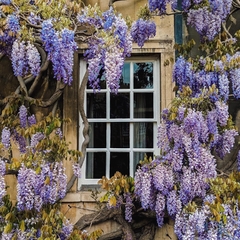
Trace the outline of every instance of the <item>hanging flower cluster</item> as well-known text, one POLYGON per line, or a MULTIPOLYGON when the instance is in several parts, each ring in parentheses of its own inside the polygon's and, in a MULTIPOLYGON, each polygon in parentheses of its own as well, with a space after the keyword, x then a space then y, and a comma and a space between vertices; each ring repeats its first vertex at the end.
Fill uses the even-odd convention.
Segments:
POLYGON ((212 64, 212 70, 206 70, 206 61, 203 59, 201 59, 199 69, 194 69, 193 65, 182 56, 178 57, 175 63, 173 71, 173 80, 177 85, 181 92, 185 85, 190 87, 192 91, 192 97, 196 97, 200 95, 201 89, 210 87, 215 85, 218 90, 218 98, 222 99, 226 102, 229 98, 229 96, 231 90, 234 96, 237 100, 240 96, 240 90, 239 86, 240 76, 240 69, 238 64, 234 64, 239 60, 239 52, 235 52, 233 56, 227 55, 225 61, 219 60, 214 60, 212 64))
POLYGON ((83 9, 81 13, 78 16, 78 21, 82 24, 88 24, 93 26, 98 29, 96 34, 94 36, 88 43, 88 50, 84 54, 85 58, 88 63, 89 79, 89 83, 95 92, 100 89, 100 85, 101 77, 105 79, 110 90, 113 92, 117 93, 119 86, 119 79, 120 79, 124 62, 124 59, 130 55, 132 47, 132 41, 131 36, 129 32, 128 27, 125 21, 121 15, 116 15, 112 7, 105 12, 101 13, 97 7, 95 7, 83 9))

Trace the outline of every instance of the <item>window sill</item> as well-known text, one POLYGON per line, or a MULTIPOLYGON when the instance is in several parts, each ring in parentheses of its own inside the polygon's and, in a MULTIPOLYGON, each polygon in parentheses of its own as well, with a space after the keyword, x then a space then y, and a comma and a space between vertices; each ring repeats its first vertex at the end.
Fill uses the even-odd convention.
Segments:
POLYGON ((67 195, 60 201, 63 203, 68 203, 89 202, 96 202, 94 198, 93 200, 92 194, 96 189, 99 190, 98 199, 105 194, 105 191, 101 189, 99 185, 82 185, 80 191, 76 192, 71 192, 67 193, 67 195))

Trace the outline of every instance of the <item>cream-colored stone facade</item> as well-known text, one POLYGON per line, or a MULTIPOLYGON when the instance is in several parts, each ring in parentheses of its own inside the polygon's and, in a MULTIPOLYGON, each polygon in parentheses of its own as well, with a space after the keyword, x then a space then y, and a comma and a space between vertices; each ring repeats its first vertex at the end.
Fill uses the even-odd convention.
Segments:
MULTIPOLYGON (((173 14, 165 17, 155 17, 155 21, 157 25, 157 33, 155 37, 146 42, 143 48, 139 48, 135 43, 133 47, 133 54, 142 55, 147 55, 154 54, 159 56, 160 64, 160 77, 159 81, 161 82, 159 92, 161 99, 158 106, 159 114, 162 109, 169 106, 170 103, 174 96, 172 78, 172 67, 174 56, 174 19, 173 14), (166 64, 167 61, 170 64, 166 64)), ((82 143, 78 143, 78 134, 81 134, 78 127, 81 122, 79 122, 79 116, 77 98, 78 100, 78 90, 79 72, 79 59, 76 54, 76 65, 74 69, 74 76, 75 80, 72 86, 67 89, 64 96, 64 117, 68 117, 72 119, 72 123, 65 126, 64 132, 67 138, 71 143, 71 148, 77 148, 82 143)), ((91 197, 91 191, 87 191, 79 190, 79 186, 76 182, 71 191, 62 201, 62 208, 67 217, 74 223, 78 221, 80 217, 86 214, 93 213, 96 209, 96 205, 94 201, 91 197)), ((117 11, 121 12, 124 17, 130 16, 134 20, 138 13, 140 7, 147 3, 145 0, 126 0, 124 1, 118 1, 113 4, 117 11)), ((166 239, 176 239, 173 230, 173 223, 171 222, 156 232, 155 239, 163 240, 166 239)), ((97 228, 102 228, 105 233, 118 230, 120 225, 113 221, 96 226, 91 226, 88 230, 90 232, 97 228)), ((92 0, 84 2, 86 5, 91 4, 99 4, 103 11, 104 10, 108 9, 108 1, 104 0, 92 0)), ((72 170, 68 168, 68 164, 66 161, 67 172, 69 179, 72 174, 72 170)))

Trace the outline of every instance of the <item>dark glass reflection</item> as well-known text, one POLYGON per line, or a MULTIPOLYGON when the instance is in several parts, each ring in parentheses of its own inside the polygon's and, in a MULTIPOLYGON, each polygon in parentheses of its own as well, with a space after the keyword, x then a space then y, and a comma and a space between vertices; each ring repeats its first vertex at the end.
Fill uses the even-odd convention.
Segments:
POLYGON ((153 123, 151 122, 142 122, 138 123, 134 123, 134 148, 153 148, 153 123))
POLYGON ((134 118, 153 118, 153 93, 135 93, 134 96, 134 118))
POLYGON ((140 162, 140 161, 144 161, 145 157, 149 160, 149 158, 150 156, 153 160, 153 152, 145 152, 147 153, 141 152, 134 152, 134 166, 137 171, 138 165, 140 162))
POLYGON ((128 148, 129 146, 129 123, 126 123, 123 122, 119 123, 111 123, 111 147, 114 148, 128 148))
POLYGON ((111 152, 110 155, 110 176, 113 176, 117 170, 118 171, 120 172, 124 175, 129 175, 129 153, 125 152, 111 152))
POLYGON ((101 178, 102 176, 106 176, 106 153, 104 152, 88 152, 86 161, 87 160, 86 165, 87 163, 86 170, 86 178, 91 179, 97 178, 101 178))
POLYGON ((134 88, 136 89, 140 89, 153 88, 153 63, 149 62, 145 62, 147 63, 134 63, 134 88))
POLYGON ((122 72, 122 76, 121 76, 119 84, 120 84, 120 89, 129 89, 130 87, 130 63, 124 63, 124 66, 122 72))
POLYGON ((91 93, 87 93, 87 117, 90 118, 106 118, 106 94, 104 93, 96 93, 98 94, 91 93))
POLYGON ((89 125, 89 138, 90 138, 89 142, 88 147, 93 148, 105 148, 106 146, 106 123, 98 122, 92 123, 94 122, 90 122, 89 125))
POLYGON ((129 118, 130 116, 130 98, 129 93, 119 93, 117 94, 111 94, 110 99, 110 117, 113 118, 129 118))

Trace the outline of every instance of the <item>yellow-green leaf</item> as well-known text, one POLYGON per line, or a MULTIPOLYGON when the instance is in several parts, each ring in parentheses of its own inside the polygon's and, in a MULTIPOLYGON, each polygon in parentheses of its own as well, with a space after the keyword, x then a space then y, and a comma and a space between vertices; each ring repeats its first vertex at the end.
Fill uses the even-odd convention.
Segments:
POLYGON ((115 196, 111 196, 109 200, 109 205, 112 206, 116 206, 116 197, 115 196))

